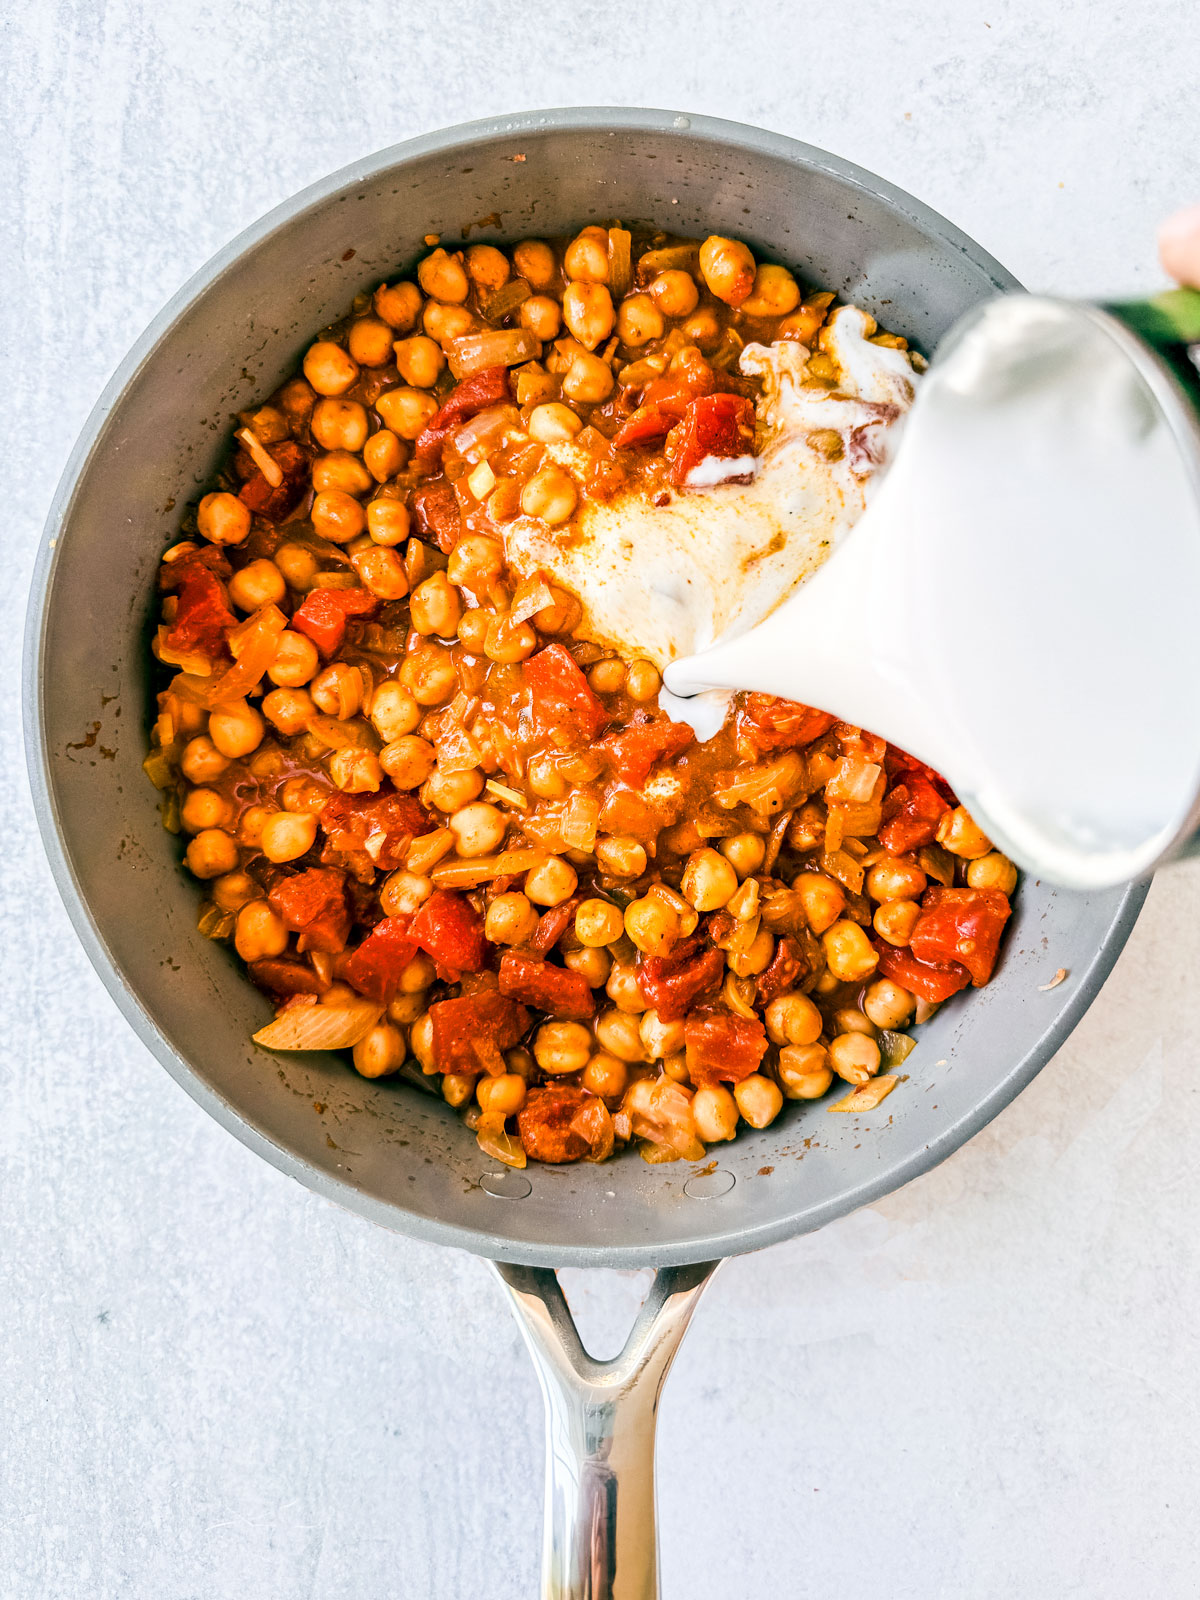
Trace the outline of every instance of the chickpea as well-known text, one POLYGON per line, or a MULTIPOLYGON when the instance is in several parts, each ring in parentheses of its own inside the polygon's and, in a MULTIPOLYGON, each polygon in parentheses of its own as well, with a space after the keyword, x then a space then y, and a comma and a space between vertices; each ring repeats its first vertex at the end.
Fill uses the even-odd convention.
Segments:
POLYGON ((486 855, 499 848, 503 841, 507 826, 506 816, 495 806, 483 800, 470 803, 450 817, 448 825, 455 836, 457 852, 462 857, 478 857, 486 855))
POLYGON ((465 253, 465 266, 469 278, 480 290, 493 292, 507 282, 510 275, 509 262, 504 253, 494 245, 477 244, 470 247, 465 253))
POLYGON ((567 399, 585 403, 598 403, 604 401, 611 394, 615 381, 611 368, 599 357, 590 353, 580 353, 574 357, 569 368, 562 381, 562 390, 567 399))
POLYGON ((297 813, 311 812, 316 813, 320 811, 326 798, 326 791, 309 776, 296 776, 286 782, 278 792, 279 807, 288 812, 297 813))
POLYGON ((528 871, 525 881, 525 893, 532 902, 543 907, 553 907, 562 904, 574 894, 578 881, 577 873, 571 865, 560 857, 552 855, 528 871))
POLYGON ((361 451, 368 435, 368 420, 365 408, 358 402, 343 398, 327 397, 318 401, 313 410, 310 427, 314 439, 325 450, 361 451))
POLYGON ((729 1090, 719 1085, 706 1086, 698 1088, 691 1102, 692 1114, 698 1138, 705 1144, 728 1141, 735 1137, 738 1120, 737 1103, 729 1090))
POLYGON ((229 767, 229 758, 218 749, 211 738, 205 735, 198 735, 186 744, 179 764, 184 775, 192 784, 206 784, 219 776, 229 767))
POLYGON ((630 903, 624 914, 625 931, 638 949, 649 955, 665 955, 680 936, 681 928, 679 915, 659 898, 648 895, 630 903))
POLYGON ((664 318, 659 306, 649 294, 638 293, 626 297, 620 305, 617 316, 617 330, 623 344, 631 348, 639 348, 662 337, 664 332, 664 318))
POLYGON ((1017 880, 1017 868, 1002 852, 993 851, 988 854, 970 861, 966 873, 968 886, 975 889, 997 889, 1010 896, 1015 890, 1017 880))
POLYGON ((212 710, 209 720, 209 736, 219 752, 231 759, 239 759, 257 749, 262 740, 264 729, 262 716, 243 699, 219 705, 212 710))
POLYGON ((563 299, 563 318, 571 334, 590 352, 608 338, 614 327, 614 309, 610 293, 602 282, 571 282, 566 290, 563 299))
POLYGON ((196 876, 205 880, 233 872, 239 864, 239 853, 237 841, 228 833, 217 827, 203 828, 189 843, 185 855, 186 866, 196 876))
POLYGON ((313 813, 280 811, 267 818, 262 829, 261 846, 263 854, 272 862, 281 863, 298 859, 311 849, 316 839, 317 819, 313 813))
POLYGON ((258 885, 244 871, 234 870, 213 880, 210 891, 215 904, 223 911, 235 912, 251 900, 260 897, 262 892, 258 885))
POLYGON ((526 483, 521 494, 521 509, 525 515, 537 518, 551 526, 556 526, 569 520, 576 508, 578 496, 575 484, 568 472, 551 463, 535 472, 526 483))
POLYGON ((763 837, 750 831, 722 839, 719 846, 721 854, 726 858, 741 879, 751 876, 760 870, 765 859, 766 844, 763 837))
POLYGON ((454 1073, 445 1073, 442 1078, 440 1087, 445 1101, 456 1109, 466 1105, 473 1095, 477 1079, 474 1075, 454 1073))
POLYGON ((778 1073, 785 1097, 789 1099, 818 1099, 827 1092, 834 1078, 828 1063, 828 1053, 824 1046, 814 1043, 807 1045, 787 1045, 780 1049, 778 1060, 778 1073))
POLYGON ((685 865, 681 882, 681 892, 697 911, 704 912, 715 911, 725 906, 738 888, 737 874, 731 864, 714 849, 704 848, 691 853, 685 865))
POLYGON ((305 730, 310 719, 316 712, 316 706, 310 694, 303 690, 295 690, 288 688, 278 688, 269 692, 262 701, 262 711, 267 720, 284 736, 291 737, 305 730))
POLYGON ((436 341, 422 333, 398 342, 395 346, 395 359, 397 368, 405 383, 419 389, 433 388, 446 364, 445 356, 436 341))
POLYGON ((357 497, 367 492, 373 483, 371 477, 359 456, 340 450, 329 452, 317 458, 313 465, 311 477, 314 490, 318 493, 331 490, 337 490, 357 497))
POLYGON ((243 813, 238 826, 238 838, 241 843, 254 850, 260 850, 262 829, 266 821, 274 812, 276 808, 270 805, 252 805, 243 813))
POLYGON ((443 571, 437 571, 414 588, 410 600, 410 617, 412 627, 424 635, 454 636, 462 613, 461 598, 443 571))
POLYGON ((364 532, 366 521, 363 507, 353 496, 341 490, 328 490, 316 495, 310 513, 313 528, 318 534, 336 544, 346 544, 364 532))
POLYGON ((791 273, 783 266, 763 264, 756 269, 750 294, 742 301, 740 309, 748 315, 756 317, 772 317, 788 315, 800 304, 800 290, 791 273))
POLYGON ((727 964, 732 972, 739 977, 751 977, 765 971, 770 964, 775 952, 775 937, 767 928, 761 928, 748 949, 741 953, 727 955, 727 964))
POLYGON ((457 685, 457 674, 453 658, 448 650, 438 645, 432 643, 408 654, 400 670, 400 682, 422 706, 438 705, 450 697, 457 685))
POLYGON ((400 992, 407 994, 420 993, 429 988, 436 976, 436 970, 433 962, 426 954, 418 953, 402 970, 400 976, 400 992))
POLYGON ((407 446, 390 429, 382 428, 368 439, 363 448, 363 463, 376 483, 384 483, 402 470, 408 458, 407 446))
POLYGON ((588 672, 589 685, 598 693, 616 693, 624 686, 626 674, 625 665, 620 659, 599 660, 588 672))
POLYGON ((624 926, 622 914, 618 907, 598 898, 590 898, 583 901, 576 910, 574 927, 576 935, 582 944, 588 947, 602 947, 613 943, 621 936, 624 926))
POLYGON ((388 917, 413 914, 430 897, 433 887, 431 880, 421 875, 401 870, 391 874, 385 882, 380 892, 380 904, 388 917))
POLYGON ((356 670, 341 662, 333 662, 312 680, 309 691, 314 704, 325 714, 339 720, 346 720, 356 715, 362 703, 362 678, 356 670))
POLYGON ((383 777, 380 762, 372 751, 352 747, 346 747, 336 751, 330 759, 329 766, 330 775, 338 789, 345 793, 375 793, 381 788, 383 777))
POLYGON ((641 1036, 639 1019, 637 1015, 616 1008, 600 1014, 595 1024, 596 1037, 601 1049, 626 1063, 644 1063, 648 1058, 641 1036))
POLYGON ((640 1013, 648 1008, 638 981, 635 967, 614 961, 605 989, 608 997, 620 1011, 632 1014, 640 1013))
POLYGON ((361 366, 372 368, 386 366, 391 359, 394 334, 389 325, 380 318, 368 316, 360 318, 351 324, 348 335, 348 346, 350 357, 361 366))
POLYGON ((625 1063, 605 1050, 592 1055, 582 1072, 581 1085, 590 1092, 607 1101, 618 1100, 624 1094, 628 1081, 628 1069, 625 1063))
POLYGON ((567 245, 564 255, 564 270, 568 278, 576 282, 607 283, 609 275, 607 230, 598 226, 590 226, 583 229, 577 237, 567 245))
POLYGON ((703 350, 710 350, 719 343, 722 335, 721 325, 714 311, 708 307, 699 307, 683 324, 681 330, 690 343, 703 350))
POLYGON ((370 703, 370 719, 383 742, 389 743, 414 730, 421 720, 421 711, 415 700, 395 681, 387 681, 377 689, 370 703))
POLYGON ((548 402, 535 407, 529 418, 529 432, 532 438, 544 443, 568 441, 580 432, 583 426, 582 419, 568 406, 559 402, 548 402))
POLYGON ((870 898, 880 902, 903 899, 918 899, 927 886, 926 874, 912 858, 886 858, 871 868, 867 875, 865 887, 870 898))
POLYGON ((857 982, 869 976, 877 966, 878 956, 862 928, 851 920, 840 920, 827 929, 822 936, 828 968, 831 974, 842 982, 857 982))
POLYGON ((559 305, 553 298, 543 295, 536 295, 523 302, 518 313, 519 324, 530 331, 543 342, 548 342, 558 337, 561 329, 562 317, 559 305))
POLYGON ((563 957, 564 963, 567 968, 580 974, 592 988, 600 988, 605 984, 611 971, 611 958, 607 950, 602 948, 584 947, 585 948, 565 952, 563 957))
POLYGON ((242 960, 248 963, 259 959, 281 956, 288 946, 288 931, 282 919, 271 908, 265 899, 255 899, 244 905, 237 915, 234 938, 235 949, 242 960))
POLYGON ((414 1056, 421 1066, 425 1075, 431 1075, 437 1071, 433 1048, 433 1025, 431 1016, 426 1012, 415 1020, 410 1031, 409 1044, 414 1056))
POLYGON ((644 846, 634 838, 626 836, 609 836, 596 839, 595 854, 597 862, 605 873, 614 877, 632 878, 639 876, 647 869, 647 854, 644 846))
POLYGON ((411 1025, 423 1014, 427 1001, 426 993, 401 993, 396 995, 387 1005, 387 1016, 390 1021, 403 1025, 411 1025))
POLYGON ((378 396, 375 407, 385 426, 402 439, 412 441, 418 438, 438 409, 438 405, 433 396, 413 387, 401 387, 386 392, 378 396))
POLYGON ((863 998, 863 1008, 867 1017, 876 1027, 884 1029, 899 1029, 904 1027, 912 1017, 916 1006, 915 998, 909 991, 887 978, 882 978, 870 985, 863 998))
POLYGON ((458 811, 478 797, 483 792, 484 780, 483 773, 477 768, 455 772, 435 771, 426 784, 422 794, 423 801, 428 806, 448 814, 458 811))
POLYGON ((388 742, 381 751, 378 759, 381 767, 398 789, 410 790, 418 787, 428 779, 434 767, 435 753, 433 745, 428 741, 415 735, 402 735, 388 742))
POLYGON ((568 791, 568 785, 558 760, 548 752, 541 752, 530 759, 526 777, 527 788, 537 797, 543 799, 562 799, 568 791))
POLYGON ((354 385, 359 375, 359 368, 355 360, 335 342, 322 340, 313 344, 305 354, 303 365, 304 377, 319 396, 341 396, 354 385))
POLYGON ((232 819, 232 805, 226 798, 213 789, 200 787, 189 790, 181 804, 180 819, 183 829, 190 834, 199 834, 204 831, 226 827, 232 819))
POLYGON ((381 547, 392 548, 405 542, 409 537, 411 520, 409 511, 402 501, 387 496, 374 499, 368 505, 366 511, 367 529, 372 540, 381 547))
POLYGON ((537 647, 536 632, 528 622, 514 623, 507 612, 492 615, 484 636, 483 645, 484 652, 489 659, 499 664, 511 664, 527 659, 537 647))
POLYGON ((656 1010, 649 1009, 641 1014, 638 1026, 638 1035, 648 1060, 662 1060, 684 1051, 684 1024, 682 1020, 663 1021, 656 1010))
POLYGON ((879 1047, 875 1040, 860 1032, 855 1031, 841 1034, 835 1037, 828 1046, 828 1061, 834 1072, 845 1081, 853 1085, 859 1085, 866 1082, 880 1070, 881 1058, 879 1047))
POLYGON ((967 860, 979 859, 991 853, 993 847, 963 806, 958 806, 943 816, 937 830, 937 841, 954 854, 967 860))
POLYGON ((630 698, 638 702, 645 702, 656 698, 662 686, 661 676, 652 662, 638 658, 629 664, 625 678, 625 691, 630 698))
POLYGON ((739 306, 750 294, 755 282, 755 265, 752 253, 744 243, 713 234, 700 247, 699 265, 706 284, 713 295, 732 306, 739 306))
POLYGON ((906 947, 910 942, 912 933, 921 913, 920 905, 913 901, 896 900, 886 902, 879 906, 873 918, 873 926, 876 933, 889 944, 898 947, 906 947))
POLYGON ((295 543, 285 543, 278 547, 274 556, 274 561, 290 587, 297 590, 307 590, 311 585, 318 570, 318 562, 312 552, 303 546, 295 543))
POLYGON ((815 1004, 806 996, 797 992, 790 992, 778 996, 767 1005, 765 1019, 769 1039, 775 1044, 803 1046, 813 1044, 821 1037, 823 1024, 821 1014, 815 1004))
POLYGON ((416 324, 421 311, 422 297, 416 285, 411 282, 402 282, 392 286, 382 285, 376 290, 374 297, 374 308, 378 315, 394 331, 406 332, 416 324))
POLYGON ((352 1056, 354 1066, 361 1076, 372 1079, 389 1075, 397 1071, 405 1059, 406 1051, 403 1034, 392 1022, 381 1022, 374 1027, 353 1047, 352 1056))
POLYGON ((755 1072, 734 1085, 732 1094, 741 1118, 755 1129, 764 1128, 776 1119, 783 1105, 783 1095, 778 1085, 770 1079, 755 1072))
POLYGON ((835 1011, 832 1018, 830 1031, 835 1034, 850 1033, 861 1033, 872 1039, 878 1039, 878 1028, 865 1013, 856 1006, 843 1006, 835 1011))
POLYGON ((518 891, 511 891, 496 896, 488 907, 485 919, 485 936, 494 943, 517 946, 526 943, 536 929, 539 920, 537 911, 526 896, 518 891))
POLYGON ((447 576, 450 582, 458 587, 467 587, 477 593, 483 591, 500 576, 504 566, 504 549, 498 540, 482 535, 466 535, 457 541, 448 559, 447 576))
POLYGON ((423 318, 423 326, 425 333, 438 342, 443 351, 454 341, 472 331, 476 324, 476 318, 463 306, 430 301, 426 306, 423 318))
POLYGON ((383 600, 392 601, 401 599, 409 592, 409 580, 403 561, 394 548, 374 543, 370 548, 352 554, 352 564, 364 587, 383 600))
POLYGON ((556 282, 558 274, 554 253, 547 244, 539 240, 526 240, 517 244, 512 251, 512 261, 515 271, 536 291, 544 291, 556 282))
POLYGON ((526 1100, 527 1086, 524 1078, 516 1074, 505 1074, 494 1077, 483 1077, 476 1086, 476 1097, 482 1112, 510 1116, 521 1110, 526 1100))
POLYGON ((247 612, 253 612, 268 604, 278 604, 285 598, 287 587, 282 573, 273 561, 264 558, 252 561, 232 575, 228 586, 231 600, 238 609, 247 612))
POLYGON ((197 511, 197 525, 202 536, 214 544, 223 545, 235 545, 243 542, 251 530, 251 510, 236 496, 223 490, 203 496, 197 511))
POLYGON ((587 1064, 593 1052, 592 1036, 588 1028, 579 1022, 554 1021, 542 1024, 534 1038, 533 1051, 538 1066, 545 1074, 556 1075, 582 1070, 587 1064))
POLYGON ((268 669, 268 677, 279 686, 291 688, 302 686, 312 678, 319 666, 319 654, 315 645, 306 635, 288 629, 281 633, 274 661, 268 669))
POLYGON ((418 281, 422 290, 432 299, 458 305, 467 299, 470 285, 460 252, 452 256, 441 248, 437 248, 419 264, 417 272, 418 281))
POLYGON ((650 285, 649 292, 662 315, 671 318, 683 318, 689 316, 697 307, 699 296, 697 285, 689 272, 679 269, 671 269, 658 274, 650 285))
POLYGON ((839 883, 823 874, 803 872, 793 880, 793 890, 799 896, 806 920, 813 934, 822 935, 837 922, 845 907, 845 891, 839 883))

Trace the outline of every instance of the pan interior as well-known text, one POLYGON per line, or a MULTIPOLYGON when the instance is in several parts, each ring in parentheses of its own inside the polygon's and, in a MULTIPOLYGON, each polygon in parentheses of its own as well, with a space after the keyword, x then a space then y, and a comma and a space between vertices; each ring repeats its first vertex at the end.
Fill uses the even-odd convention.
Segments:
POLYGON ((712 1150, 705 1166, 647 1166, 634 1155, 603 1165, 497 1173, 450 1109, 405 1084, 365 1082, 334 1057, 265 1057, 248 1040, 270 1011, 226 950, 195 930, 198 891, 178 868, 179 844, 160 827, 154 792, 140 771, 152 701, 145 643, 159 555, 176 534, 180 507, 205 488, 224 449, 232 413, 269 392, 295 364, 310 338, 360 291, 412 264, 431 232, 452 249, 464 240, 513 240, 615 218, 687 235, 724 232, 793 267, 807 284, 836 289, 927 352, 961 312, 1014 280, 966 238, 910 198, 823 152, 736 125, 654 112, 578 111, 504 119, 418 140, 368 160, 295 199, 235 242, 177 296, 125 362, 77 446, 53 511, 34 592, 27 657, 31 772, 48 847, 69 909, 97 967, 134 1026, 182 1085, 228 1128, 296 1178, 389 1226, 500 1258, 544 1264, 632 1266, 698 1260, 756 1247, 821 1223, 916 1175, 978 1129, 1043 1065, 1095 993, 1140 906, 1140 890, 1072 896, 1024 883, 997 980, 923 1029, 904 1082, 879 1111, 861 1119, 827 1115, 824 1105, 789 1105, 774 1126, 712 1150), (1060 966, 1071 978, 1051 991, 1040 989, 1060 966))

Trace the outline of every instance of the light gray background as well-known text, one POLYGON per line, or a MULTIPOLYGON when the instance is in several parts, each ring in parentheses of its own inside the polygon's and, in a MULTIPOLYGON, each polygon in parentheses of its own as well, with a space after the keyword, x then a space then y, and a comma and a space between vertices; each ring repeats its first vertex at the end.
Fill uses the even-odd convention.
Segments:
MULTIPOLYGON (((604 102, 667 106, 753 121, 836 151, 915 192, 965 228, 1033 287, 1082 292, 1153 287, 1155 218, 1200 194, 1195 0, 1136 5, 1109 0, 861 0, 854 6, 449 0, 425 10, 372 0, 338 3, 13 0, 0 12, 3 382, 0 766, 0 1595, 168 1600, 522 1600, 536 1592, 541 1406, 513 1324, 483 1264, 385 1234, 305 1193, 209 1123, 131 1036, 78 951, 40 855, 23 776, 16 691, 25 588, 45 509, 75 433, 121 354, 171 291, 237 230, 301 186, 375 147, 454 121, 531 106, 604 102)), ((1200 871, 1163 878, 1107 988, 1069 1045, 1018 1103, 963 1152, 898 1195, 811 1237, 726 1266, 711 1290, 669 1382, 659 1439, 666 1600, 836 1595, 842 1600, 1193 1596, 1198 1590, 1195 1362, 1200 1293, 1197 1055, 1200 871)), ((611 1335, 636 1304, 637 1280, 572 1281, 589 1324, 611 1335)))

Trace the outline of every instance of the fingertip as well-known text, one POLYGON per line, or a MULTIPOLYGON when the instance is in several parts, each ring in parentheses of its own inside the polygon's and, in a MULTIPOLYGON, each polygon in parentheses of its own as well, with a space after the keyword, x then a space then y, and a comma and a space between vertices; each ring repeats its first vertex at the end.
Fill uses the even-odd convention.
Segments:
POLYGON ((1159 257, 1165 271, 1177 281, 1200 288, 1200 205, 1193 205, 1176 212, 1161 224, 1158 234, 1159 257))

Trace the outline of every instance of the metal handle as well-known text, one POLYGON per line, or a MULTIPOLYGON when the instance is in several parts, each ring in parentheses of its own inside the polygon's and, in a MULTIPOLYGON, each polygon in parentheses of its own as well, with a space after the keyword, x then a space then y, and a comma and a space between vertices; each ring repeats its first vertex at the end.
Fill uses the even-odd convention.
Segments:
POLYGON ((661 1269, 620 1355, 597 1363, 584 1349, 554 1271, 495 1262, 536 1368, 546 1407, 546 1469, 541 1600, 657 1600, 659 1590, 655 1512, 655 1430, 659 1397, 672 1361, 701 1294, 719 1262, 661 1269))

